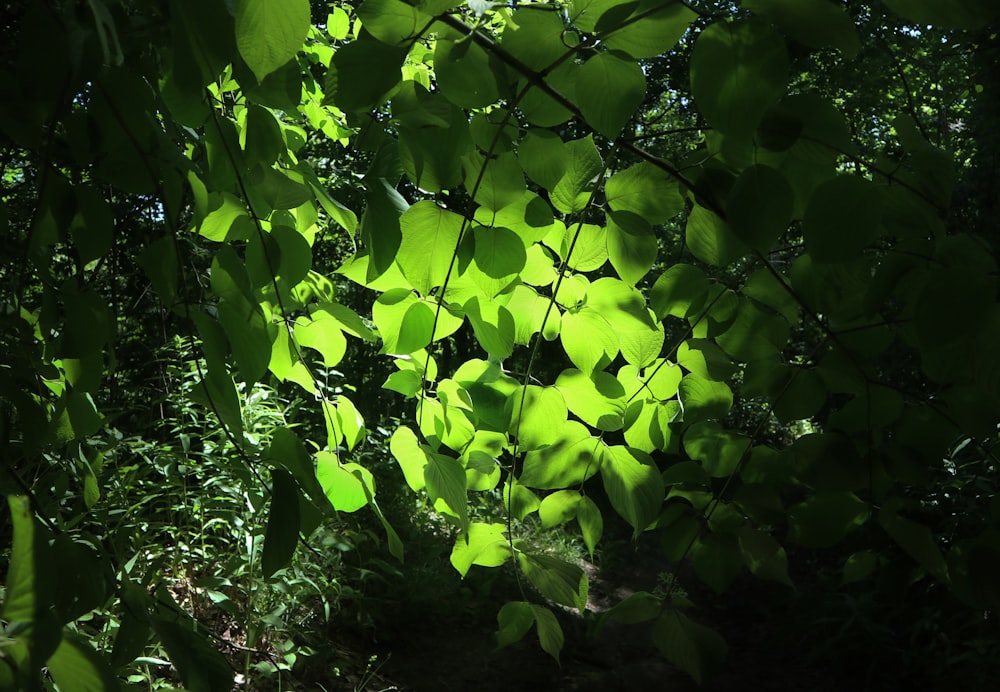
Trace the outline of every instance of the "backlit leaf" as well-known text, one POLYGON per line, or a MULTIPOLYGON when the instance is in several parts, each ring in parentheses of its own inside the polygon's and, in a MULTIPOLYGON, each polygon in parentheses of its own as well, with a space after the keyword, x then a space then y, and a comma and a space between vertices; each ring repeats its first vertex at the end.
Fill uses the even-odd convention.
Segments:
POLYGON ((616 173, 608 179, 605 189, 606 201, 613 212, 630 212, 642 217, 651 225, 663 223, 677 214, 683 209, 683 201, 676 179, 661 169, 648 162, 644 161, 616 173))
POLYGON ((616 138, 645 97, 646 83, 642 70, 634 61, 624 59, 610 52, 603 52, 591 57, 576 74, 576 100, 586 121, 600 133, 610 139, 616 138))
POLYGON ((860 48, 860 40, 856 29, 849 15, 845 12, 843 7, 823 0, 742 0, 743 7, 766 16, 776 23, 781 30, 791 37, 808 46, 815 48, 830 46, 837 48, 847 58, 853 58, 860 48))
POLYGON ((601 475, 605 490, 613 507, 634 529, 633 537, 636 537, 648 527, 660 512, 664 498, 664 485, 658 469, 647 453, 621 446, 612 446, 605 449, 601 471, 601 475))
POLYGON ((475 522, 470 524, 467 531, 457 537, 450 556, 450 562, 461 575, 465 577, 472 565, 476 565, 488 567, 496 567, 503 564, 512 555, 505 534, 506 528, 504 524, 487 524, 475 522))
POLYGON ((236 43, 242 57, 260 81, 293 58, 301 47, 310 26, 310 8, 308 0, 286 0, 280 4, 267 0, 237 0, 235 4, 235 15, 236 43))
POLYGON ((452 263, 452 256, 456 252, 459 235, 463 226, 462 217, 425 199, 408 208, 400 217, 399 221, 402 237, 396 259, 404 274, 413 286, 424 296, 430 295, 432 289, 443 284, 452 263))

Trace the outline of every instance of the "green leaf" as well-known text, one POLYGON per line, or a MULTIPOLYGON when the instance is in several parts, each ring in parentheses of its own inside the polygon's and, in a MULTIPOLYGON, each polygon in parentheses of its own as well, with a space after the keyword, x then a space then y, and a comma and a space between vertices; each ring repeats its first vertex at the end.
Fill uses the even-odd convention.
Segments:
POLYGON ((362 35, 358 40, 354 40, 339 48, 335 52, 324 83, 326 99, 346 111, 363 111, 381 102, 384 98, 401 80, 401 67, 409 50, 405 47, 394 47, 362 35))
POLYGON ((624 388, 615 377, 605 372, 597 371, 589 375, 575 369, 566 369, 558 376, 555 385, 561 392, 571 411, 585 423, 600 430, 611 431, 622 429, 625 409, 624 388))
POLYGON ((427 462, 423 471, 425 483, 428 493, 435 502, 441 499, 459 520, 460 529, 467 530, 469 525, 468 514, 468 497, 466 489, 466 477, 464 469, 458 459, 434 453, 427 455, 427 462))
POLYGON ((536 510, 541 503, 534 493, 526 487, 515 480, 509 480, 505 485, 503 491, 504 504, 511 516, 515 517, 520 521, 524 519, 527 515, 536 510))
POLYGON ((119 682, 105 659, 80 635, 70 631, 64 631, 61 643, 46 663, 49 674, 60 689, 69 692, 110 692, 120 689, 119 682))
POLYGON ((550 198, 554 207, 561 212, 571 214, 583 211, 587 206, 591 198, 593 186, 603 169, 603 162, 591 135, 584 138, 565 143, 564 148, 565 163, 562 175, 551 192, 550 198))
POLYGON ((788 73, 788 57, 783 39, 767 24, 754 20, 737 22, 719 21, 709 26, 697 37, 692 54, 690 66, 692 95, 698 108, 710 124, 724 135, 730 135, 739 140, 749 140, 767 108, 783 94, 788 73))
POLYGON ((728 653, 728 647, 720 635, 712 629, 694 622, 678 610, 669 609, 654 623, 652 637, 657 647, 670 662, 691 676, 694 681, 700 685, 721 669, 722 664, 728 653))
POLYGON ((692 265, 677 263, 670 266, 655 282, 650 292, 650 305, 659 320, 669 315, 682 318, 697 314, 702 308, 709 285, 707 278, 702 270, 692 265))
POLYGON ((688 339, 680 345, 677 351, 677 363, 693 373, 702 377, 717 381, 727 380, 736 372, 736 368, 729 357, 711 340, 703 339, 688 339))
POLYGON ((708 474, 713 477, 722 478, 729 476, 735 471, 752 444, 750 439, 724 430, 716 421, 704 421, 693 424, 685 430, 683 440, 684 448, 689 457, 700 462, 708 474))
POLYGON ((618 337, 613 327, 597 311, 585 307, 577 312, 569 311, 562 318, 560 333, 560 339, 568 357, 580 370, 589 375, 608 366, 618 354, 619 344, 618 337))
POLYGON ((325 496, 323 490, 317 481, 312 459, 301 440, 292 430, 283 427, 275 429, 272 435, 270 445, 264 454, 265 459, 270 459, 278 463, 292 475, 299 486, 318 504, 322 502, 325 496))
POLYGON ((51 606, 54 599, 56 571, 47 533, 37 522, 33 516, 29 498, 17 495, 8 495, 7 500, 11 514, 11 522, 13 530, 11 554, 6 579, 5 601, 2 605, 2 618, 9 623, 18 622, 30 626, 23 635, 28 649, 25 663, 29 671, 38 671, 44 662, 59 646, 61 636, 60 625, 51 606))
POLYGON ((697 259, 714 266, 723 267, 730 265, 743 256, 748 249, 726 222, 713 212, 697 204, 695 204, 689 213, 685 229, 685 238, 686 246, 697 259))
POLYGON ((403 472, 406 482, 414 492, 418 492, 426 486, 424 471, 428 461, 427 451, 418 441, 416 436, 410 428, 405 426, 399 426, 393 433, 390 439, 390 450, 403 472))
POLYGON ((473 329, 476 339, 482 347, 489 355, 502 360, 510 356, 513 352, 515 332, 514 319, 509 311, 503 305, 477 297, 473 297, 465 303, 464 309, 473 329))
POLYGON ((506 23, 500 46, 531 69, 543 70, 561 57, 565 50, 562 39, 564 29, 562 20, 557 13, 528 7, 519 9, 513 13, 512 20, 506 23))
MULTIPOLYGON (((466 171, 465 186, 474 200, 487 210, 498 211, 525 199, 526 187, 521 167, 513 152, 504 152, 492 157, 485 159, 476 152, 469 152, 462 161, 466 171)), ((498 226, 503 224, 493 223, 498 226)))
POLYGON ((751 573, 760 578, 777 582, 790 586, 794 586, 788 574, 788 559, 784 548, 770 535, 762 531, 746 526, 741 528, 738 532, 739 545, 745 562, 751 573))
POLYGON ((245 145, 246 159, 249 165, 254 166, 260 164, 266 167, 272 166, 282 154, 287 153, 287 146, 282 135, 281 127, 271 111, 261 106, 254 104, 247 109, 245 129, 245 145))
POLYGON ((644 452, 621 446, 606 447, 601 466, 601 476, 605 490, 613 507, 634 529, 633 537, 636 538, 651 525, 662 509, 665 492, 662 477, 651 457, 644 452))
POLYGON ((475 359, 471 359, 462 364, 454 374, 454 380, 466 390, 472 402, 474 411, 479 421, 479 428, 491 430, 500 433, 506 433, 510 427, 511 415, 511 404, 519 390, 518 381, 506 374, 498 363, 475 359))
POLYGON ((546 129, 530 128, 526 134, 517 145, 517 154, 519 162, 526 175, 547 190, 554 190, 564 175, 569 162, 569 151, 563 141, 557 134, 546 129))
POLYGON ((382 352, 403 355, 410 354, 423 348, 431 342, 435 316, 434 310, 426 303, 416 298, 410 290, 400 288, 389 291, 380 296, 373 307, 372 318, 376 325, 383 340, 382 352))
MULTIPOLYGON (((593 224, 577 223, 563 233, 557 247, 553 247, 557 252, 559 256, 566 259, 567 267, 577 272, 589 272, 594 271, 602 267, 608 259, 607 228, 593 224)), ((556 233, 546 239, 546 242, 554 241, 556 233)))
POLYGON ((408 208, 399 219, 402 238, 396 260, 407 279, 424 296, 430 295, 433 289, 442 285, 446 279, 464 222, 462 217, 427 200, 423 200, 408 208))
POLYGON ((104 346, 113 341, 116 331, 114 318, 103 296, 92 290, 77 291, 68 287, 61 294, 65 304, 65 321, 62 327, 62 333, 58 348, 59 357, 81 359, 100 354, 104 346))
POLYGON ((326 214, 346 231, 353 240, 358 223, 357 216, 353 211, 333 197, 325 186, 320 181, 307 161, 300 161, 296 168, 309 185, 326 214))
POLYGON ((556 429, 557 437, 553 443, 539 450, 530 451, 526 454, 519 482, 523 486, 539 489, 561 489, 575 486, 596 474, 600 467, 599 439, 593 437, 585 426, 575 421, 570 421, 556 429))
POLYGON ((346 352, 347 342, 336 321, 332 319, 320 319, 308 320, 301 318, 295 322, 294 331, 295 340, 300 346, 314 349, 322 355, 324 364, 328 368, 333 368, 340 362, 346 352))
POLYGON ((586 545, 591 558, 593 558, 595 548, 603 533, 603 517, 597 505, 587 496, 583 496, 577 509, 577 519, 586 545))
POLYGON ((695 572, 699 579, 711 588, 718 594, 725 592, 743 569, 744 562, 737 538, 731 534, 711 533, 699 539, 693 550, 694 566, 695 572))
POLYGON ((244 204, 239 199, 227 192, 218 193, 214 192, 208 198, 208 204, 211 208, 203 218, 198 228, 198 233, 210 240, 219 242, 240 239, 241 234, 239 221, 249 221, 244 204))
POLYGON ((349 450, 353 450, 363 441, 365 433, 364 419, 352 401, 346 395, 342 394, 337 397, 336 420, 344 438, 344 442, 349 450))
POLYGON ((368 497, 371 492, 366 493, 365 484, 359 476, 364 470, 355 464, 341 464, 337 456, 329 452, 321 451, 316 453, 317 463, 317 479, 322 488, 325 495, 336 510, 349 513, 354 512, 368 505, 368 497), (352 467, 356 467, 357 473, 352 472, 352 467))
POLYGON ((559 658, 564 642, 564 635, 556 617, 548 608, 534 604, 530 605, 534 616, 541 648, 559 663, 559 658))
POLYGON ((611 210, 617 212, 630 212, 642 217, 651 225, 662 224, 683 210, 684 204, 676 178, 651 163, 643 161, 613 175, 608 179, 605 189, 606 201, 611 210))
POLYGON ((546 598, 558 604, 578 609, 581 613, 585 610, 588 590, 588 581, 585 573, 579 566, 545 554, 518 553, 517 557, 519 566, 532 585, 546 598))
POLYGON ((380 508, 373 498, 369 498, 370 506, 382 525, 386 533, 390 552, 400 563, 404 563, 404 550, 402 542, 397 533, 388 521, 380 508))
POLYGON ((73 440, 80 440, 100 430, 104 424, 104 417, 98 412, 95 404, 90 394, 71 391, 67 391, 60 399, 51 419, 48 440, 55 445, 61 445, 73 440))
POLYGON ((436 192, 456 187, 462 183, 464 176, 462 161, 474 150, 468 120, 464 110, 456 106, 450 105, 450 118, 447 127, 421 127, 399 126, 399 157, 404 171, 412 183, 424 190, 436 192))
POLYGON ((259 81, 294 58, 304 41, 311 24, 309 0, 286 0, 280 4, 267 0, 235 0, 235 20, 236 42, 240 53, 259 81))
POLYGON ((263 201, 272 209, 294 209, 313 199, 312 191, 304 182, 301 174, 294 171, 257 166, 248 177, 253 195, 260 195, 253 198, 255 202, 254 207, 259 211, 261 206, 259 200, 263 201))
POLYGON ((751 302, 743 300, 739 303, 734 320, 727 329, 716 337, 716 343, 725 351, 736 360, 747 362, 766 359, 781 353, 788 341, 790 332, 788 322, 782 317, 763 311, 751 302))
POLYGON ((784 232, 792 218, 794 199, 794 193, 786 178, 780 171, 765 165, 758 164, 745 169, 736 180, 726 202, 727 221, 734 234, 745 244, 765 254, 784 232))
POLYGON ((984 27, 1000 12, 1000 8, 991 0, 953 0, 945 3, 938 0, 886 0, 886 5, 895 12, 905 18, 922 25, 931 24, 941 28, 978 29, 984 27))
POLYGON ((518 446, 522 451, 536 450, 552 444, 561 438, 560 432, 567 420, 568 410, 562 394, 557 388, 529 385, 516 392, 510 397, 508 405, 510 409, 510 434, 517 438, 518 446))
POLYGON ((271 499, 261 561, 262 576, 266 579, 289 564, 296 548, 300 523, 299 512, 299 494, 297 486, 290 473, 274 468, 271 473, 272 478, 271 499))
POLYGON ((873 573, 877 566, 878 554, 871 550, 865 550, 851 554, 845 562, 841 584, 853 583, 867 579, 873 573))
POLYGON ((409 44, 408 39, 414 37, 430 23, 431 18, 416 8, 399 0, 365 0, 357 9, 357 14, 366 30, 373 36, 385 43, 392 45, 409 44))
POLYGON ((172 306, 177 299, 178 291, 179 266, 176 249, 176 241, 172 236, 166 235, 154 241, 145 247, 136 260, 146 273, 162 304, 167 307, 172 306))
POLYGON ((474 41, 468 40, 455 41, 440 38, 436 41, 434 55, 434 70, 438 86, 447 98, 453 103, 464 108, 476 109, 485 107, 495 102, 499 97, 497 81, 491 69, 489 56, 484 49, 474 41))
POLYGON ((644 218, 628 211, 610 212, 607 218, 607 250, 612 265, 623 281, 630 285, 635 285, 649 272, 656 260, 659 248, 656 236, 644 218))
POLYGON ((543 528, 550 528, 562 525, 576 518, 578 508, 583 498, 577 490, 561 490, 545 496, 538 509, 543 528))
POLYGON ((667 451, 673 441, 669 425, 679 416, 680 407, 677 401, 672 401, 664 403, 637 400, 630 404, 626 416, 625 439, 629 446, 649 453, 656 451, 667 451))
POLYGON ((814 548, 826 548, 837 544, 849 534, 864 524, 868 518, 870 510, 866 504, 850 492, 823 492, 789 508, 788 515, 791 539, 803 546, 814 548))
POLYGON ((218 308, 219 320, 229 339, 240 373, 247 382, 251 384, 259 380, 267 370, 271 355, 271 337, 264 315, 256 301, 250 298, 249 278, 245 267, 231 246, 226 245, 218 252, 212 262, 211 277, 212 290, 221 298, 218 308))
POLYGON ((367 183, 365 196, 367 204, 361 223, 361 237, 369 249, 369 263, 366 276, 368 283, 385 273, 395 262, 402 241, 401 215, 407 211, 409 206, 403 197, 383 177, 367 183))
POLYGON ((151 620, 154 631, 165 649, 185 688, 191 692, 212 692, 231 688, 234 676, 233 671, 222 655, 211 646, 206 637, 189 625, 176 622, 173 617, 161 616, 154 616, 151 620))
POLYGON ((685 376, 679 384, 678 395, 683 408, 683 419, 686 425, 703 420, 722 418, 728 413, 733 403, 733 393, 725 383, 711 380, 693 372, 685 376))
POLYGON ((697 14, 683 3, 675 3, 662 0, 640 0, 630 19, 617 22, 612 22, 610 26, 604 26, 605 22, 599 22, 595 27, 600 34, 600 42, 610 49, 623 51, 635 58, 651 58, 669 52, 682 37, 697 14), (637 15, 642 17, 636 20, 637 15))
POLYGON ((659 616, 662 608, 662 599, 645 591, 641 591, 632 594, 604 613, 601 617, 625 624, 636 624, 649 621, 659 616))
POLYGON ((466 270, 466 274, 490 298, 494 298, 510 286, 518 278, 518 274, 523 270, 527 261, 527 253, 522 239, 511 230, 500 227, 493 228, 475 227, 473 237, 475 249, 471 264, 466 270))
POLYGON ((882 194, 875 184, 861 177, 852 175, 841 175, 825 183, 816 189, 809 201, 802 224, 802 232, 806 247, 814 261, 818 263, 841 262, 854 259, 862 254, 863 250, 879 236, 882 205, 882 194))
POLYGON ((266 372, 271 358, 271 338, 263 313, 256 304, 245 300, 222 300, 218 306, 219 320, 229 339, 240 374, 247 383, 251 384, 260 380, 266 372))
POLYGON ((69 227, 70 232, 82 263, 87 264, 102 257, 110 250, 114 234, 114 220, 111 209, 104 197, 93 185, 83 184, 76 187, 76 213, 69 227))
POLYGON ((576 77, 576 101, 587 123, 601 134, 610 139, 615 139, 634 114, 645 97, 646 83, 642 70, 635 61, 622 59, 609 51, 592 56, 578 71, 576 77))
POLYGON ((468 530, 457 537, 450 556, 450 562, 464 579, 472 565, 495 567, 502 565, 512 554, 505 535, 506 525, 497 523, 489 524, 474 522, 469 525, 468 530))
POLYGON ((535 616, 531 604, 525 601, 519 601, 505 603, 497 614, 498 628, 497 634, 498 648, 503 648, 521 640, 531 628, 535 621, 535 616))
POLYGON ((899 515, 897 503, 890 502, 885 504, 879 512, 879 523, 890 537, 925 570, 937 579, 946 582, 950 580, 948 568, 937 542, 935 535, 928 527, 899 515))
POLYGON ((783 32, 807 46, 814 48, 821 48, 829 46, 836 48, 848 59, 855 57, 861 47, 860 38, 851 18, 845 11, 843 7, 825 0, 741 0, 744 8, 767 17, 774 21, 783 32))

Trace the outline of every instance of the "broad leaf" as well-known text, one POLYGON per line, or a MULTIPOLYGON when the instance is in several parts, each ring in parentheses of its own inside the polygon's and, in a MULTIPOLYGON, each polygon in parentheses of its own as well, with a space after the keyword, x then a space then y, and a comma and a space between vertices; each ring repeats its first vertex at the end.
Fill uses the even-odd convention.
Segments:
POLYGON ((664 498, 664 485, 658 469, 649 454, 622 446, 613 446, 604 448, 601 475, 605 490, 613 507, 634 529, 633 537, 637 538, 640 533, 647 529, 660 512, 664 498))
POLYGON ((642 70, 634 61, 621 58, 609 52, 599 53, 588 60, 576 74, 576 100, 586 121, 597 131, 609 139, 616 138, 645 97, 646 83, 642 70))
POLYGON ((302 46, 310 25, 310 8, 308 0, 286 0, 280 4, 266 0, 237 0, 235 4, 235 16, 236 42, 240 53, 259 81, 292 59, 302 46))
POLYGON ((658 648, 670 662, 682 669, 700 685, 720 669, 728 651, 726 643, 718 633, 707 627, 694 622, 678 610, 671 609, 658 619, 653 627, 653 639, 658 648))
POLYGON ((424 296, 430 295, 433 288, 440 287, 446 279, 453 256, 457 249, 459 236, 463 228, 463 219, 459 215, 442 208, 430 201, 424 200, 410 207, 401 215, 399 221, 402 237, 396 260, 410 283, 424 296))
POLYGON ((457 537, 450 556, 450 562, 464 579, 472 565, 477 565, 487 567, 496 567, 501 565, 510 557, 511 553, 505 533, 507 527, 502 524, 487 524, 475 522, 470 525, 467 531, 457 537))
POLYGON ((299 494, 297 484, 288 472, 274 468, 271 473, 272 478, 271 499, 261 561, 261 570, 263 578, 268 578, 289 564, 296 548, 300 523, 299 510, 299 494))

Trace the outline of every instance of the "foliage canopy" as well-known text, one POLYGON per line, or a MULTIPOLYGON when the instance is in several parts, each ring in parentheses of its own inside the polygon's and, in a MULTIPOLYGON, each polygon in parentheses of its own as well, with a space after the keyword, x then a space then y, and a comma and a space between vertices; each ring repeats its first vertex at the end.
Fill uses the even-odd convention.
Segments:
MULTIPOLYGON (((535 512, 544 528, 575 524, 592 555, 610 521, 625 521, 634 538, 655 531, 667 560, 687 564, 710 589, 723 593, 742 571, 795 588, 786 546, 833 551, 849 584, 897 570, 910 580, 934 580, 972 610, 1000 607, 1000 501, 948 532, 928 520, 945 475, 973 462, 995 473, 1000 386, 1000 311, 995 241, 955 224, 956 150, 931 134, 903 76, 904 98, 882 107, 870 132, 848 117, 843 68, 872 40, 857 27, 902 27, 901 35, 946 30, 956 43, 997 16, 994 2, 744 0, 739 3, 613 0, 526 3, 378 0, 350 3, 197 0, 46 2, 6 12, 18 39, 0 57, 2 148, 2 488, 11 505, 0 688, 42 689, 41 668, 63 689, 116 689, 116 674, 156 637, 189 690, 229 689, 233 672, 141 558, 142 541, 98 523, 126 507, 108 507, 104 468, 125 452, 112 433, 133 424, 127 387, 160 368, 150 355, 135 356, 142 339, 178 334, 194 384, 183 397, 212 414, 240 465, 269 491, 248 500, 266 525, 256 579, 277 580, 319 525, 341 513, 372 511, 399 561, 407 550, 383 509, 373 471, 358 461, 382 402, 401 402, 387 445, 406 485, 454 530, 450 561, 458 572, 507 566, 518 573, 523 596, 498 610, 498 643, 508 645, 536 629, 542 648, 558 660, 564 637, 551 605, 587 611, 588 577, 579 566, 532 548, 521 523, 535 512), (310 402, 312 423, 278 425, 262 436, 248 418, 248 398, 260 383, 310 402), (74 622, 102 607, 121 621, 111 651, 98 651, 74 622), (371 357, 392 365, 382 385, 350 370, 371 357), (500 505, 500 520, 481 509, 491 497, 500 505)), ((636 594, 600 617, 648 623, 659 651, 700 683, 716 668, 727 647, 672 583, 661 592, 636 594)))

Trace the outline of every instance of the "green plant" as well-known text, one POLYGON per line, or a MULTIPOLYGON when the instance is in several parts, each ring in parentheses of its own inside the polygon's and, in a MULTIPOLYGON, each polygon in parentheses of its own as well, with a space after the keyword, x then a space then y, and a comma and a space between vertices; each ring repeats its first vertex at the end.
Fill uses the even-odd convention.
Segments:
POLYGON ((557 661, 565 639, 553 606, 587 611, 588 576, 569 554, 578 539, 541 540, 535 527, 573 529, 591 556, 608 529, 658 534, 669 582, 609 609, 607 618, 649 623, 657 649, 700 683, 717 671, 727 647, 679 587, 688 571, 719 595, 743 572, 792 588, 792 557, 814 551, 862 594, 846 599, 852 608, 902 586, 920 589, 933 613, 995 611, 1000 554, 993 497, 1000 387, 997 239, 949 215, 964 159, 996 155, 995 145, 946 126, 976 106, 975 85, 961 92, 962 60, 931 47, 941 38, 975 50, 998 10, 989 0, 964 0, 955 8, 904 0, 876 4, 744 0, 736 5, 666 0, 494 4, 389 0, 311 6, 307 0, 174 0, 164 3, 46 1, 3 10, 3 26, 17 27, 17 45, 0 50, 2 166, 3 269, 0 451, 11 516, 1 683, 33 690, 80 675, 94 688, 113 688, 119 672, 146 676, 150 640, 189 689, 223 689, 234 680, 211 619, 231 621, 243 678, 250 677, 258 647, 271 655, 262 672, 283 670, 300 603, 347 597, 317 546, 365 511, 345 532, 369 542, 375 527, 398 566, 364 555, 349 598, 371 600, 408 569, 422 577, 401 599, 417 605, 433 574, 510 568, 516 595, 498 610, 498 643, 511 645, 533 630, 557 661), (887 67, 857 99, 849 67, 862 49, 887 67), (914 92, 932 68, 947 81, 952 99, 914 92), (46 574, 64 571, 85 575, 60 591, 46 574), (396 529, 416 514, 418 530, 396 529))

